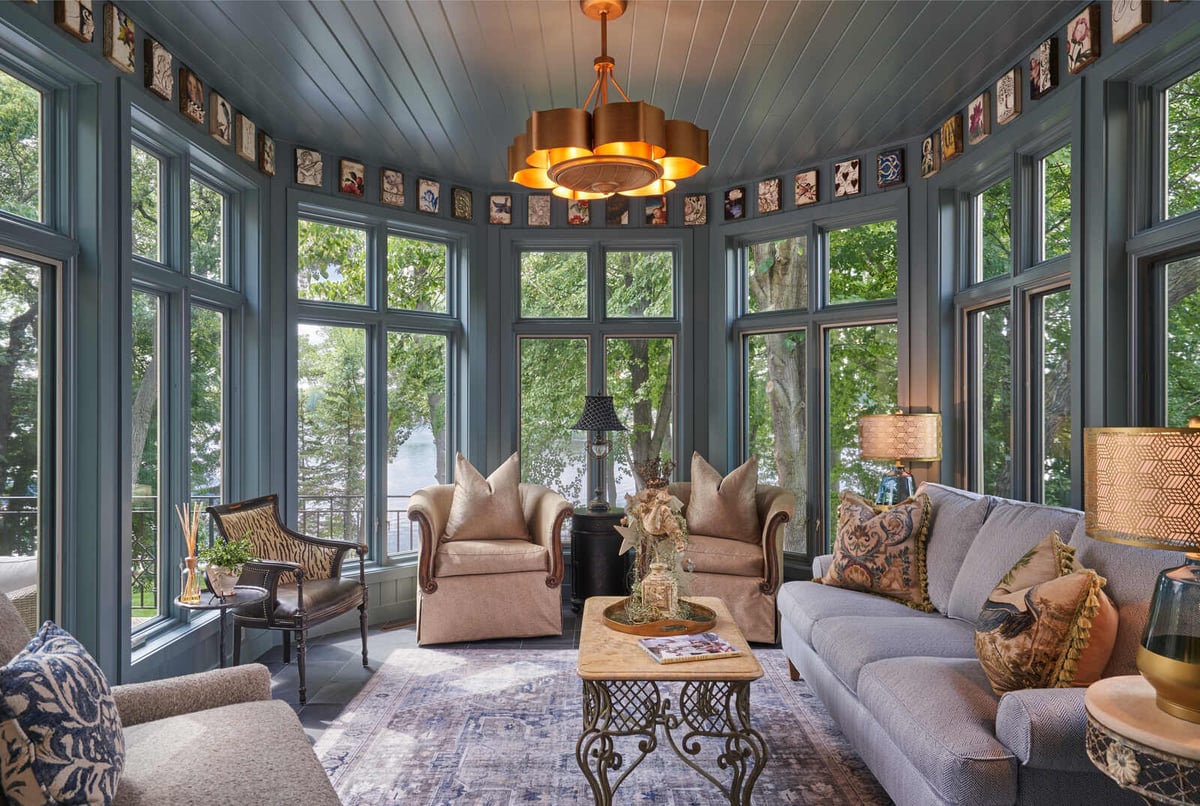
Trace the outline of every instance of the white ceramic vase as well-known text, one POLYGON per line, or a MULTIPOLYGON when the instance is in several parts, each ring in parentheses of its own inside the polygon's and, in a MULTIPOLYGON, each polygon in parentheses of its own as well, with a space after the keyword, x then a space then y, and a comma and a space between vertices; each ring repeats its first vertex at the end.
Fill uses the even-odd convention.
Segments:
POLYGON ((209 564, 206 570, 208 581, 215 594, 223 598, 233 594, 239 575, 233 573, 231 569, 220 566, 209 564))

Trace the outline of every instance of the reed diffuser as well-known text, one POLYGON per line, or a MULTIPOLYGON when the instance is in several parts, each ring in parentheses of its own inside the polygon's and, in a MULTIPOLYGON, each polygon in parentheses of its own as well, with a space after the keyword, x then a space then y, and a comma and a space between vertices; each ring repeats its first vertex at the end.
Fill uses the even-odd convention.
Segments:
POLYGON ((175 508, 185 539, 187 554, 181 574, 180 603, 195 603, 201 601, 197 563, 196 548, 202 508, 200 502, 193 502, 190 507, 177 504, 175 508))

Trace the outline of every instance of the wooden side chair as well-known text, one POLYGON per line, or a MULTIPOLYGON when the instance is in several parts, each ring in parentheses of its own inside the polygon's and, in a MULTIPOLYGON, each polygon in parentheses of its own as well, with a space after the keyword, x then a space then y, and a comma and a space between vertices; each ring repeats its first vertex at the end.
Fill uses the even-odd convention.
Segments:
POLYGON ((365 580, 366 545, 347 541, 311 537, 289 529, 280 518, 277 495, 273 494, 236 503, 207 507, 220 533, 226 540, 249 536, 257 559, 245 565, 238 583, 266 588, 271 594, 264 602, 234 610, 234 664, 239 663, 243 627, 283 631, 283 663, 291 662, 291 636, 295 632, 300 704, 306 704, 305 658, 308 628, 320 624, 355 608, 359 610, 363 667, 368 665, 367 632, 368 610, 368 592, 365 580), (357 552, 359 562, 358 579, 343 578, 341 574, 344 556, 351 550, 357 552))

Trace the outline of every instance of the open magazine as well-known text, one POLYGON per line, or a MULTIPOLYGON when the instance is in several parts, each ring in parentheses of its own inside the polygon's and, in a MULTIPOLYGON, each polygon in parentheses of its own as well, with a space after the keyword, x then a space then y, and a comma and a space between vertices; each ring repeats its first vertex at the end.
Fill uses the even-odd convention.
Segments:
POLYGON ((741 656, 742 652, 713 632, 678 636, 645 638, 639 639, 639 643, 646 652, 659 663, 672 663, 741 656))

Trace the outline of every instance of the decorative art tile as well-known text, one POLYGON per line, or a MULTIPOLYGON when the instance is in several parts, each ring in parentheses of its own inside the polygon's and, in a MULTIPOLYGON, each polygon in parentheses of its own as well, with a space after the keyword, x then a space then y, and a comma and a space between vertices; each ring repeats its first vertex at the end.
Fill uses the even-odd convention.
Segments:
POLYGON ((940 133, 941 155, 943 162, 950 161, 963 153, 963 122, 961 113, 955 113, 943 123, 940 133))
POLYGON ((684 226, 701 226, 707 224, 707 194, 690 194, 684 196, 684 226))
POLYGON ((231 145, 233 138, 234 120, 232 107, 226 99, 217 92, 210 92, 209 107, 211 113, 209 119, 209 132, 212 137, 224 145, 231 145))
POLYGON ((968 143, 972 145, 978 144, 988 137, 991 131, 990 120, 990 94, 986 91, 975 98, 968 106, 968 143))
POLYGON ((323 183, 323 158, 319 151, 303 148, 295 148, 295 178, 296 184, 312 187, 321 187, 323 183))
POLYGON ((629 198, 619 194, 615 194, 605 200, 605 217, 606 225, 611 226, 619 226, 629 224, 629 198))
POLYGON ((489 224, 498 225, 512 225, 512 198, 511 194, 493 194, 489 196, 488 213, 489 224))
POLYGON ((106 59, 123 72, 134 73, 136 65, 136 27, 132 20, 114 4, 106 2, 104 10, 104 30, 103 53, 106 59))
POLYGON ((921 177, 928 179, 937 173, 940 169, 941 160, 940 149, 940 132, 933 132, 922 141, 921 154, 921 177))
POLYGON ((663 196, 646 197, 644 212, 645 224, 653 226, 665 226, 667 223, 667 198, 664 194, 663 196))
POLYGON ((381 202, 390 206, 401 207, 405 205, 404 177, 402 172, 391 169, 381 168, 380 197, 381 202))
POLYGON ((174 92, 174 84, 173 59, 171 53, 155 40, 147 38, 144 44, 144 86, 153 93, 166 100, 172 100, 174 92))
POLYGON ((258 155, 257 161, 259 171, 268 176, 275 176, 276 172, 276 150, 275 143, 272 137, 265 132, 259 130, 257 135, 258 155))
POLYGON ((92 0, 56 0, 54 8, 55 23, 66 32, 83 42, 93 42, 95 26, 93 11, 92 0))
POLYGON ((186 118, 197 124, 203 124, 205 120, 205 111, 203 85, 197 76, 189 68, 181 67, 179 71, 180 111, 186 118))
POLYGON ((728 189, 724 195, 724 217, 726 221, 743 219, 745 216, 745 189, 741 187, 728 189))
POLYGON ((234 148, 236 155, 250 162, 256 162, 256 145, 257 141, 255 124, 242 114, 235 114, 234 136, 234 148))
POLYGON ((1009 123, 1019 115, 1021 110, 1022 89, 1020 67, 1014 67, 998 80, 995 87, 997 108, 996 113, 996 123, 1003 125, 1009 123))
POLYGON ((1150 0, 1114 0, 1111 4, 1111 18, 1113 43, 1119 43, 1124 41, 1150 23, 1151 19, 1151 5, 1150 0))
POLYGON ((533 194, 528 197, 527 204, 527 225, 531 227, 549 227, 551 222, 551 196, 547 194, 533 194))
POLYGON ((567 216, 568 224, 581 226, 590 225, 590 204, 588 200, 569 200, 567 204, 567 216))
POLYGON ((905 181, 904 168, 904 148, 898 148, 882 152, 877 155, 877 187, 884 188, 900 184, 905 181))
POLYGON ((858 158, 835 163, 834 168, 834 197, 844 197, 860 193, 861 187, 860 181, 861 163, 858 158))
POLYGON ((1057 39, 1052 37, 1040 44, 1030 57, 1029 75, 1031 98, 1038 99, 1042 97, 1058 85, 1058 72, 1057 39))
POLYGON ((340 193, 361 197, 365 195, 365 167, 361 162, 345 159, 339 160, 338 189, 340 193))
POLYGON ((818 169, 812 169, 796 173, 794 180, 794 206, 801 206, 816 203, 818 199, 818 169))
POLYGON ((781 192, 782 182, 780 177, 759 181, 757 188, 757 208, 759 214, 766 214, 776 212, 781 209, 781 192))
POLYGON ((473 219, 473 197, 469 189, 458 187, 452 188, 452 217, 459 220, 470 221, 473 219))
POLYGON ((1098 59, 1100 55, 1099 41, 1100 33, 1100 9, 1098 5, 1091 5, 1069 23, 1066 30, 1067 64, 1070 74, 1078 73, 1086 66, 1098 59))
POLYGON ((419 178, 417 187, 418 195, 418 211, 434 214, 438 214, 440 210, 440 183, 426 178, 419 178))

